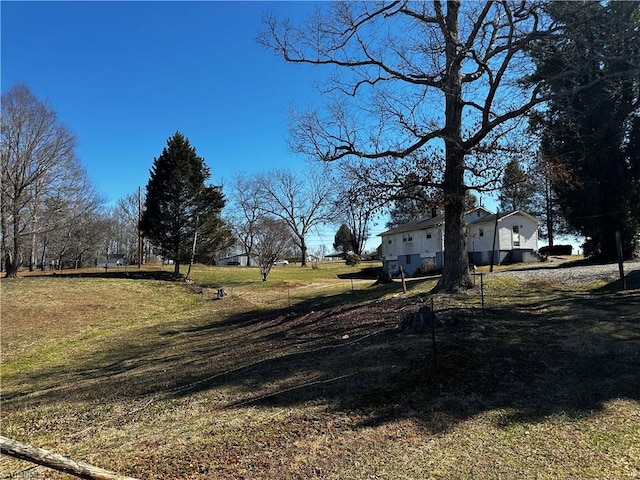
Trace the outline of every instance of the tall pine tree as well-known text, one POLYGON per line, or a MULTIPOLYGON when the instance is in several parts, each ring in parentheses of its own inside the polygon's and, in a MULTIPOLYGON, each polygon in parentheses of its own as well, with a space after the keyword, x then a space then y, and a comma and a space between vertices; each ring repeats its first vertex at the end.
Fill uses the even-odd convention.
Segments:
POLYGON ((347 259, 347 254, 355 250, 354 245, 355 241, 355 237, 347 224, 343 223, 339 228, 334 237, 334 241, 333 246, 336 251, 342 253, 343 259, 347 259))
POLYGON ((198 237, 209 237, 216 234, 211 230, 210 225, 221 225, 216 221, 225 203, 224 197, 219 188, 205 185, 206 180, 210 177, 209 170, 204 161, 181 133, 176 132, 168 141, 160 156, 154 159, 147 188, 145 206, 140 225, 143 233, 158 250, 163 257, 174 260, 174 278, 179 276, 180 263, 189 260, 193 247, 194 236, 198 231, 198 237))
POLYGON ((533 79, 546 79, 548 92, 553 97, 547 108, 533 120, 542 135, 542 154, 570 174, 566 178, 557 180, 553 186, 563 214, 571 228, 587 238, 585 254, 613 261, 616 257, 615 232, 620 230, 625 257, 631 256, 640 227, 640 160, 635 139, 640 138, 640 37, 638 33, 640 9, 638 2, 555 2, 549 5, 552 16, 564 26, 561 41, 541 43, 533 52, 537 65, 537 72, 533 79))

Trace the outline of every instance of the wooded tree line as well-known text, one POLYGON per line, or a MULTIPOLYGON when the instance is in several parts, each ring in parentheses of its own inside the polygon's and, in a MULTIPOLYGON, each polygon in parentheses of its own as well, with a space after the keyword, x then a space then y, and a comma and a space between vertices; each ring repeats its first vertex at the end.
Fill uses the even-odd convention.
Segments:
POLYGON ((262 258, 263 274, 287 249, 299 252, 303 266, 308 258, 308 236, 322 224, 345 224, 353 253, 361 253, 374 212, 388 211, 395 222, 445 212, 445 267, 439 289, 449 291, 470 286, 463 215, 479 194, 498 195, 501 210, 527 209, 542 218, 550 243, 555 232, 574 233, 587 237, 585 253, 607 259, 615 257, 614 232, 620 230, 627 258, 636 250, 640 228, 640 121, 638 117, 640 78, 639 5, 635 2, 467 2, 434 0, 427 2, 349 2, 328 4, 299 25, 269 16, 258 42, 290 62, 335 69, 324 89, 326 105, 292 114, 290 141, 292 150, 306 154, 316 165, 303 174, 280 170, 237 176, 225 187, 207 185, 210 171, 183 134, 175 133, 153 165, 140 225, 130 199, 124 200, 106 216, 74 153, 75 137, 56 121, 54 109, 36 99, 23 85, 9 90, 2 98, 2 245, 8 274, 21 265, 34 265, 49 252, 83 259, 91 242, 104 250, 138 250, 139 227, 158 253, 177 262, 210 261, 234 243, 250 257, 262 258), (100 238, 110 214, 124 231, 100 238), (122 244, 107 246, 117 235, 122 244))

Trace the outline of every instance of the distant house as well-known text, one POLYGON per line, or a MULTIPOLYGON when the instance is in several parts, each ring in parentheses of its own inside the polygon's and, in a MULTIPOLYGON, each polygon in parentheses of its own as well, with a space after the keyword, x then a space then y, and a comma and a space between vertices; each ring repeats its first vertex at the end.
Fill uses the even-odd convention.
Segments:
MULTIPOLYGON (((485 265, 491 262, 492 251, 495 250, 494 263, 515 263, 536 259, 538 236, 538 221, 527 213, 518 211, 500 215, 496 223, 496 215, 482 207, 478 207, 466 214, 465 219, 467 230, 467 248, 470 262, 476 265, 485 265), (497 224, 494 247, 494 233, 497 224)), ((382 233, 382 250, 383 270, 392 273, 402 267, 407 275, 441 269, 444 264, 444 214, 408 223, 382 233)))
POLYGON ((378 260, 382 259, 382 245, 379 245, 376 249, 370 252, 364 253, 362 257, 363 260, 378 260))
POLYGON ((344 253, 338 252, 334 253, 324 255, 324 260, 327 261, 344 261, 344 253))
POLYGON ((253 266, 257 265, 254 259, 250 259, 246 254, 236 254, 238 255, 233 255, 216 260, 216 265, 225 266, 253 266))
POLYGON ((95 267, 109 268, 113 268, 122 266, 126 266, 128 264, 127 260, 126 255, 122 254, 110 254, 108 255, 104 255, 95 259, 95 267))

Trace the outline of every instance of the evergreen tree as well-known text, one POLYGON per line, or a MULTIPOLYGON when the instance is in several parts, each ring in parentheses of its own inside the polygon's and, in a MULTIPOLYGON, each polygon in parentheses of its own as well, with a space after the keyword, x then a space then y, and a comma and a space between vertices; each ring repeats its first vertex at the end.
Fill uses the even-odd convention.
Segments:
POLYGON ((587 238, 584 253, 610 260, 616 259, 615 231, 621 231, 624 253, 627 258, 633 252, 640 224, 640 160, 634 140, 640 136, 639 107, 639 92, 640 38, 638 34, 638 20, 640 5, 636 2, 555 2, 550 5, 550 14, 563 25, 562 42, 541 43, 533 52, 538 67, 534 79, 547 78, 547 88, 552 100, 545 111, 534 117, 534 124, 542 134, 542 153, 570 173, 570 179, 559 180, 553 185, 564 217, 573 229, 587 238), (569 67, 574 71, 572 75, 562 75, 569 67))
POLYGON ((534 210, 533 203, 536 187, 522 168, 517 160, 513 160, 506 165, 503 175, 499 195, 500 207, 500 211, 505 212, 510 212, 518 210, 522 210, 530 213, 534 210))
POLYGON ((146 190, 145 206, 141 221, 141 231, 158 249, 161 256, 174 260, 174 276, 178 278, 180 263, 189 259, 193 249, 194 236, 198 231, 198 237, 206 239, 214 236, 221 223, 215 221, 226 202, 219 188, 204 185, 210 175, 209 170, 204 161, 181 133, 176 132, 168 141, 160 156, 154 160, 146 190))
POLYGON ((226 203, 220 186, 209 186, 205 188, 205 198, 209 199, 205 206, 204 215, 199 223, 198 238, 198 242, 196 250, 196 257, 199 262, 212 265, 221 252, 226 252, 235 245, 235 239, 229 225, 220 215, 220 211, 226 203))
POLYGON ((354 250, 355 237, 350 229, 347 224, 342 223, 335 235, 334 240, 333 246, 335 250, 341 252, 343 256, 343 259, 346 259, 349 252, 353 252, 354 250))

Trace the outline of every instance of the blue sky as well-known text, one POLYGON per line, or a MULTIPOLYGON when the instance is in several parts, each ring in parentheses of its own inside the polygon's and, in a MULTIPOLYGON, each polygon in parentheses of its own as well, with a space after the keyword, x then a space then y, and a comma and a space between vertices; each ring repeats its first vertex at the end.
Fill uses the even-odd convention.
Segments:
MULTIPOLYGON (((306 159, 287 150, 288 108, 319 104, 322 100, 315 87, 331 72, 310 66, 289 64, 258 44, 254 39, 262 29, 264 13, 272 12, 280 18, 302 19, 318 7, 318 2, 309 1, 233 2, 167 2, 161 1, 61 2, 1 1, 0 5, 1 23, 1 87, 3 92, 16 83, 25 83, 39 99, 48 101, 57 112, 60 120, 76 134, 79 143, 78 154, 98 190, 112 203, 146 185, 154 157, 159 156, 169 137, 178 130, 185 135, 210 167, 213 184, 228 183, 236 172, 263 172, 273 167, 302 168, 306 159)), ((316 232, 309 242, 312 248, 325 244, 330 251, 337 226, 329 226, 316 232)), ((376 234, 384 230, 384 221, 373 227, 368 249, 377 246, 376 234)))
MULTIPOLYGON (((58 114, 60 120, 76 134, 79 143, 78 154, 98 190, 112 203, 146 185, 154 157, 159 156, 169 137, 178 130, 184 134, 210 167, 212 184, 228 183, 236 172, 263 172, 273 167, 302 168, 306 158, 288 152, 286 141, 290 107, 314 104, 322 101, 315 87, 328 72, 308 66, 289 64, 258 44, 254 39, 263 28, 263 16, 268 12, 298 21, 317 8, 317 2, 151 2, 19 2, 1 1, 1 84, 3 93, 15 83, 25 83, 38 98, 48 101, 58 114)), ((325 244, 330 251, 336 227, 330 226, 315 232, 309 243, 314 246, 325 244)), ((383 225, 374 228, 374 235, 385 229, 383 225)), ((378 240, 374 237, 370 243, 373 249, 378 240)))
POLYGON ((259 45, 254 39, 262 27, 263 15, 268 11, 298 19, 317 6, 312 2, 3 2, 1 6, 2 30, 2 92, 15 83, 25 83, 38 98, 48 101, 58 113, 60 120, 76 134, 79 142, 78 154, 98 188, 112 202, 146 184, 154 157, 159 156, 168 139, 175 131, 182 131, 210 167, 213 183, 220 183, 238 171, 251 172, 276 167, 298 168, 305 160, 288 152, 286 145, 289 107, 319 101, 314 86, 321 72, 310 67, 290 65, 259 45))

